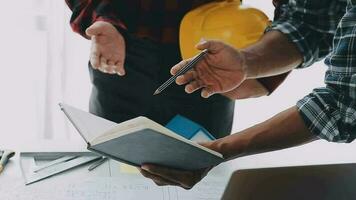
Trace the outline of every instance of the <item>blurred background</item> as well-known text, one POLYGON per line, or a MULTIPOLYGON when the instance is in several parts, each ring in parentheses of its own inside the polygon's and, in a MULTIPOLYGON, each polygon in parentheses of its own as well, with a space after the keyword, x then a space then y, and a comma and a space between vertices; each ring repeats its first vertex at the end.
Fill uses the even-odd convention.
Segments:
MULTIPOLYGON (((58 107, 58 102, 64 102, 88 111, 88 102, 91 85, 89 79, 87 68, 89 54, 90 42, 72 32, 69 25, 70 11, 62 0, 0 0, 1 9, 0 16, 0 92, 0 145, 9 148, 32 144, 37 141, 49 141, 57 143, 67 142, 71 144, 80 144, 84 143, 76 132, 66 120, 58 107)), ((293 105, 315 87, 323 86, 323 78, 326 67, 320 62, 308 69, 294 71, 279 89, 270 96, 256 99, 243 100, 236 103, 236 114, 234 120, 234 132, 244 129, 264 120, 293 105)), ((319 141, 309 145, 277 152, 242 158, 235 161, 241 167, 261 167, 277 165, 284 165, 349 162, 355 161, 352 153, 356 151, 356 144, 341 145, 319 141)), ((271 0, 245 0, 245 4, 262 9, 272 20, 273 16, 273 8, 271 0)))

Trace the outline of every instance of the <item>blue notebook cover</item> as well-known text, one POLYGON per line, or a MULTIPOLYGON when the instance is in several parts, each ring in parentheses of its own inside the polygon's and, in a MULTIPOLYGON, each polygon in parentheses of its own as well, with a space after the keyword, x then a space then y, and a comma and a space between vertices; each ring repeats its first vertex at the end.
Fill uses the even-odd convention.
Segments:
POLYGON ((215 140, 214 136, 211 135, 205 128, 189 119, 180 115, 176 115, 172 120, 167 123, 166 128, 167 128, 176 133, 187 139, 191 139, 196 133, 200 131, 204 132, 205 135, 212 140, 215 140))

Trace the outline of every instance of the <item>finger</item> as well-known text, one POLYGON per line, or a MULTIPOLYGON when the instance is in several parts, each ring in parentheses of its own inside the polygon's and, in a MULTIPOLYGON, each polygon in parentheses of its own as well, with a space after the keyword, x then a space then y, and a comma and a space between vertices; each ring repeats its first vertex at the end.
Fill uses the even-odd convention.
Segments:
POLYGON ((108 71, 108 67, 107 60, 105 57, 101 56, 100 59, 100 68, 99 69, 105 73, 109 72, 108 71))
POLYGON ((93 44, 97 43, 97 35, 96 37, 95 35, 91 37, 92 42, 93 44))
POLYGON ((121 61, 117 61, 115 64, 115 70, 119 76, 123 76, 127 73, 126 72, 124 68, 124 61, 120 60, 121 61))
POLYGON ((219 152, 222 150, 219 148, 218 142, 219 144, 218 140, 219 139, 209 142, 198 142, 198 144, 214 151, 219 152))
POLYGON ((126 73, 124 66, 125 62, 126 52, 125 48, 126 49, 125 43, 122 43, 119 48, 121 50, 118 53, 118 59, 116 63, 115 62, 116 71, 119 76, 124 76, 126 73))
POLYGON ((99 54, 96 52, 92 52, 90 58, 90 62, 92 66, 94 69, 98 69, 100 64, 99 59, 100 61, 99 57, 100 58, 99 54))
POLYGON ((203 88, 203 89, 201 93, 201 96, 204 98, 209 98, 211 96, 215 93, 211 88, 207 87, 203 88))
POLYGON ((93 36, 92 38, 92 42, 90 56, 90 62, 92 66, 94 69, 98 69, 100 65, 100 54, 97 48, 96 43, 96 36, 93 36))
POLYGON ((189 84, 185 86, 185 92, 189 94, 190 94, 204 87, 204 86, 201 81, 197 80, 197 81, 190 82, 189 84))
POLYGON ((102 23, 98 22, 93 23, 90 27, 88 27, 85 32, 90 38, 92 36, 101 34, 103 30, 102 25, 102 23))
POLYGON ((159 176, 162 178, 163 178, 168 181, 177 183, 178 184, 182 187, 188 189, 190 189, 194 184, 192 178, 194 178, 194 176, 193 174, 189 172, 171 169, 166 169, 168 168, 157 166, 158 165, 143 164, 141 168, 146 171, 153 175, 159 176))
POLYGON ((215 53, 219 51, 223 48, 224 48, 224 43, 220 41, 216 40, 204 40, 202 41, 196 45, 196 48, 200 50, 208 49, 209 53, 215 53))
POLYGON ((180 62, 174 66, 172 67, 170 71, 171 75, 175 75, 179 70, 188 64, 191 60, 192 59, 186 59, 188 60, 184 60, 180 62))
POLYGON ((197 73, 195 70, 191 70, 187 72, 183 75, 179 76, 176 78, 176 82, 178 85, 182 85, 192 81, 195 80, 198 74, 197 73))
POLYGON ((108 72, 111 74, 115 74, 116 72, 115 62, 111 60, 110 60, 106 63, 108 63, 108 72))
POLYGON ((169 185, 179 185, 179 184, 165 179, 156 175, 154 175, 145 170, 144 170, 140 168, 139 169, 140 173, 145 177, 153 180, 156 184, 160 186, 169 185))
POLYGON ((211 147, 215 146, 213 145, 215 141, 211 141, 209 142, 198 142, 198 144, 207 148, 215 150, 211 147))

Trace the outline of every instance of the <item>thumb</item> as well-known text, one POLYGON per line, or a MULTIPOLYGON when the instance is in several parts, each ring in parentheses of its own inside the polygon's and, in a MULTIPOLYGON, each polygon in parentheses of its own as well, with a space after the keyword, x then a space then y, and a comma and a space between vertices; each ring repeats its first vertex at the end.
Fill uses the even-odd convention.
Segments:
POLYGON ((198 144, 207 148, 214 150, 213 143, 214 145, 214 141, 211 141, 207 142, 199 142, 198 144))
POLYGON ((95 22, 95 23, 91 25, 91 26, 87 28, 85 32, 86 32, 86 34, 90 37, 101 34, 103 31, 103 27, 102 29, 101 23, 95 22))
POLYGON ((220 41, 216 40, 201 40, 196 46, 196 47, 198 50, 202 50, 206 49, 211 53, 216 53, 222 49, 223 47, 224 49, 224 43, 220 41))

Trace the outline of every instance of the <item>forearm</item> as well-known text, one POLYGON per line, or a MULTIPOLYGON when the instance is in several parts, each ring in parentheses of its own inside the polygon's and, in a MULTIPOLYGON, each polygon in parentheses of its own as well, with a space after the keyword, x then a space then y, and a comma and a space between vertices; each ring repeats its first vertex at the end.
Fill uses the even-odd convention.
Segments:
POLYGON ((215 142, 216 150, 222 153, 226 159, 230 159, 243 156, 277 150, 296 146, 316 140, 316 137, 312 135, 305 125, 296 107, 293 107, 278 114, 272 118, 264 122, 247 129, 239 133, 228 136, 220 139, 215 142))
POLYGON ((225 93, 223 93, 223 95, 229 98, 234 100, 238 99, 255 98, 267 95, 269 94, 269 92, 265 87, 264 85, 263 85, 258 81, 254 79, 250 79, 252 80, 247 80, 243 82, 240 86, 233 90, 225 93))
POLYGON ((302 63, 303 59, 302 55, 297 48, 294 43, 289 40, 284 34, 278 31, 270 31, 265 34, 257 43, 253 45, 241 50, 244 57, 245 61, 244 63, 248 79, 258 78, 271 76, 281 74, 290 71, 298 66, 302 63))

